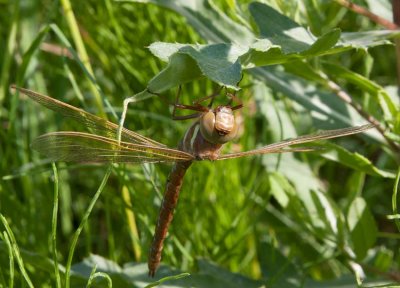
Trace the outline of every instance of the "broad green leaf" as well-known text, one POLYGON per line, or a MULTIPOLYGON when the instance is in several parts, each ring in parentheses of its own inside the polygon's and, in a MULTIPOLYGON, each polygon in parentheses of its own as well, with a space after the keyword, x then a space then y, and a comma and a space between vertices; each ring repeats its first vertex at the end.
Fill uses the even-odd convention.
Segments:
POLYGON ((377 279, 373 277, 368 278, 364 281, 362 286, 358 286, 354 275, 344 274, 340 278, 332 280, 326 281, 318 281, 310 279, 306 280, 302 287, 313 288, 350 288, 359 287, 372 288, 372 287, 376 288, 380 287, 383 288, 396 287, 397 283, 394 286, 390 285, 391 282, 385 279, 377 279))
POLYGON ((259 2, 254 2, 249 5, 249 10, 257 25, 262 38, 267 38, 275 45, 281 46, 284 54, 300 52, 308 50, 312 44, 316 41, 316 37, 304 28, 289 18, 267 5, 259 2))
POLYGON ((214 285, 206 286, 204 287, 260 287, 262 282, 254 280, 236 273, 229 272, 228 270, 224 269, 209 261, 201 258, 198 262, 198 267, 199 271, 198 272, 199 276, 202 275, 207 275, 212 276, 208 279, 213 280, 210 284, 214 282, 214 285), (219 282, 224 286, 217 286, 221 284, 217 283, 219 282), (215 280, 220 279, 218 282, 215 280))
POLYGON ((353 153, 342 147, 331 142, 326 141, 323 145, 322 143, 320 147, 328 149, 327 152, 323 152, 321 155, 326 158, 340 163, 353 169, 362 172, 366 173, 373 176, 377 176, 387 178, 393 178, 395 177, 394 173, 380 169, 373 165, 369 159, 360 154, 356 152, 353 153))
POLYGON ((246 44, 254 42, 255 37, 247 27, 237 23, 231 19, 224 13, 217 8, 210 0, 177 0, 173 1, 155 0, 117 0, 117 2, 128 2, 151 3, 159 5, 175 11, 185 17, 191 26, 196 29, 199 34, 210 43, 230 42, 240 44, 246 44))
POLYGON ((175 54, 170 57, 170 61, 166 68, 165 68, 153 78, 149 81, 148 86, 148 90, 154 93, 161 93, 171 88, 187 82, 192 81, 201 77, 201 72, 197 64, 190 56, 183 54, 175 54))
MULTIPOLYGON (((211 287, 259 287, 264 283, 253 280, 241 275, 230 272, 204 260, 200 260, 198 264, 199 272, 191 274, 179 272, 163 265, 160 266, 154 279, 148 277, 147 263, 127 263, 122 267, 112 261, 97 255, 91 255, 83 261, 73 266, 72 283, 76 285, 82 285, 84 279, 89 277, 93 267, 97 266, 96 271, 107 273, 113 281, 113 287, 155 287, 151 285, 161 283, 167 287, 202 287, 206 288, 211 287)), ((100 283, 106 283, 102 279, 100 283)))
POLYGON ((396 32, 390 31, 384 31, 376 34, 376 31, 355 33, 342 38, 339 29, 334 29, 319 37, 313 35, 294 21, 265 4, 256 2, 249 5, 250 11, 260 31, 261 38, 256 40, 255 34, 246 27, 231 20, 209 1, 205 0, 179 1, 169 2, 153 0, 143 1, 136 1, 132 0, 122 2, 135 2, 154 3, 174 10, 186 17, 190 24, 207 40, 211 43, 217 42, 220 44, 199 45, 195 44, 155 43, 150 46, 152 53, 164 61, 169 61, 169 65, 149 82, 149 89, 155 92, 162 92, 172 87, 204 76, 219 84, 233 88, 241 78, 241 69, 286 63, 301 59, 342 52, 354 48, 365 48, 389 43, 387 38, 397 36, 396 32), (191 61, 186 57, 173 57, 174 54, 184 54, 189 56, 195 61, 191 61), (178 63, 170 63, 174 60, 178 63), (195 62, 198 67, 194 66, 195 62))
POLYGON ((301 283, 300 279, 301 277, 298 272, 298 270, 292 261, 289 257, 283 254, 282 249, 278 246, 273 244, 271 240, 261 240, 259 244, 260 248, 257 250, 261 252, 258 257, 263 275, 263 277, 268 279, 268 287, 298 287, 301 283))
POLYGON ((283 54, 300 53, 305 56, 310 55, 317 55, 322 54, 335 45, 339 39, 340 35, 340 29, 335 29, 318 38, 314 36, 311 32, 307 30, 292 20, 264 3, 254 2, 249 5, 249 9, 259 29, 261 37, 268 39, 274 45, 280 46, 283 54))
POLYGON ((376 240, 378 230, 375 222, 367 204, 363 198, 357 197, 350 205, 347 215, 347 221, 353 245, 353 249, 355 252, 358 259, 362 259, 366 256, 368 249, 372 247, 376 240))
POLYGON ((172 84, 177 83, 184 83, 204 75, 215 82, 228 87, 234 88, 241 78, 241 66, 239 62, 238 57, 243 54, 243 49, 236 45, 225 44, 195 45, 172 44, 156 42, 149 47, 152 53, 163 60, 170 58, 169 65, 149 83, 149 88, 154 85, 153 83, 164 77, 169 79, 172 84), (185 57, 179 57, 179 55, 188 56, 195 60, 191 61, 185 57), (193 62, 199 67, 195 67, 193 62))
POLYGON ((374 47, 382 45, 393 45, 389 39, 395 38, 399 37, 400 33, 399 31, 389 30, 370 30, 372 31, 354 32, 342 32, 340 42, 336 47, 338 51, 345 51, 341 49, 365 49, 374 47))

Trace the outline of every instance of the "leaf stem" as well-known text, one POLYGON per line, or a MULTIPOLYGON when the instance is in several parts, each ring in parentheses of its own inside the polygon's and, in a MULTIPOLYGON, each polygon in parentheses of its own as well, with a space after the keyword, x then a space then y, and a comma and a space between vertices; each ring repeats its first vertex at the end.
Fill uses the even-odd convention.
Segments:
POLYGON ((385 129, 377 119, 364 110, 361 105, 353 101, 352 97, 344 90, 337 84, 334 81, 327 79, 326 83, 329 88, 341 99, 346 103, 353 107, 362 117, 370 123, 376 126, 376 128, 380 134, 384 137, 387 142, 392 150, 397 154, 400 152, 400 147, 388 137, 385 134, 385 129))

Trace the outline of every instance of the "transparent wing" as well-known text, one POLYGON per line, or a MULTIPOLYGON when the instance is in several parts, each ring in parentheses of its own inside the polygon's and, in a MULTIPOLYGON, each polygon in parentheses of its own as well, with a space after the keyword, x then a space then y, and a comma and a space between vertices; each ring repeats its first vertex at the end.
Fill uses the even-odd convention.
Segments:
POLYGON ((314 151, 319 149, 304 147, 299 147, 287 148, 287 147, 298 144, 302 144, 311 142, 319 140, 323 140, 328 139, 346 136, 363 132, 367 130, 376 127, 370 123, 365 125, 352 127, 342 129, 328 130, 319 132, 319 133, 301 136, 293 139, 290 139, 275 143, 256 149, 248 151, 221 155, 218 159, 219 160, 249 156, 254 155, 274 153, 297 152, 314 151))
POLYGON ((75 132, 55 132, 42 135, 35 139, 32 144, 32 148, 45 155, 52 161, 66 161, 90 163, 103 163, 107 162, 122 163, 167 162, 188 161, 195 160, 192 155, 182 151, 163 147, 157 147, 149 145, 138 144, 134 143, 122 142, 101 136, 87 133, 75 132))
MULTIPOLYGON (((45 107, 62 115, 73 119, 81 123, 92 130, 93 133, 104 136, 108 138, 116 139, 117 135, 118 125, 80 109, 55 99, 39 93, 12 85, 11 88, 24 94, 45 107)), ((165 145, 127 129, 123 127, 121 141, 164 147, 165 145)))

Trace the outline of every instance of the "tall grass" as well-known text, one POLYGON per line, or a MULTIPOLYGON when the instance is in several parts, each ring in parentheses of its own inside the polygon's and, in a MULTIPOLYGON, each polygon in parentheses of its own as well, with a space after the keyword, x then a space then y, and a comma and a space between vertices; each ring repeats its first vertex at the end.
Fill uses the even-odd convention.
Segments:
MULTIPOLYGON (((8 88, 11 83, 30 88, 101 116, 103 112, 116 123, 124 99, 145 89, 148 81, 165 66, 145 48, 153 42, 206 43, 177 13, 153 5, 122 3, 110 1, 70 1, 80 31, 72 31, 61 1, 11 1, 0 6, 0 50, 6 52, 1 54, 0 101, 0 211, 2 223, 0 241, 0 287, 22 286, 53 287, 92 285, 97 284, 105 286, 112 280, 115 288, 126 277, 139 286, 152 282, 146 277, 146 260, 169 169, 169 165, 114 165, 110 171, 106 166, 58 163, 55 171, 43 156, 30 150, 31 141, 42 133, 54 131, 84 131, 84 127, 58 116, 24 97, 10 94, 8 88), (74 43, 68 57, 43 51, 43 42, 53 44, 52 48, 66 47, 76 33, 80 34, 90 62, 90 69, 76 58, 74 43)), ((195 278, 199 286, 216 281, 214 287, 233 280, 238 285, 260 284, 248 279, 263 279, 277 286, 290 273, 300 282, 310 278, 321 280, 339 278, 350 270, 351 262, 340 261, 346 250, 342 230, 337 233, 343 242, 343 251, 329 250, 337 239, 331 239, 325 229, 329 223, 321 223, 317 215, 304 215, 305 209, 293 181, 324 190, 311 195, 316 198, 326 195, 339 218, 346 214, 354 198, 363 196, 382 233, 364 264, 372 267, 381 260, 379 275, 385 278, 390 270, 398 271, 398 232, 392 222, 386 219, 386 214, 396 213, 396 199, 392 202, 393 181, 368 175, 315 155, 311 155, 254 157, 224 161, 197 163, 191 167, 185 178, 180 200, 164 249, 160 276, 191 277, 179 272, 204 272, 195 278), (304 179, 287 179, 289 171, 280 171, 282 161, 292 161, 294 170, 304 169, 304 179), (286 210, 282 206, 290 201, 295 204, 286 210), (248 277, 244 278, 229 272, 237 272, 248 277)), ((247 150, 280 137, 276 131, 293 131, 293 123, 305 131, 313 121, 303 108, 253 80, 247 73, 240 86, 245 87, 239 94, 246 106, 238 113, 243 119, 243 131, 240 140, 228 146, 228 150, 247 150)), ((174 102, 176 89, 164 94, 164 99, 155 97, 130 105, 125 127, 175 148, 190 123, 171 120, 171 108, 164 101, 174 102)), ((389 63, 395 58, 389 47, 379 47, 369 57, 356 50, 333 58, 351 68, 355 68, 385 84, 395 84, 395 77, 389 63), (374 53, 389 58, 370 67, 374 53)), ((390 153, 382 152, 373 143, 365 147, 363 140, 352 138, 339 142, 351 150, 363 153, 383 169, 396 170, 397 163, 390 153)), ((315 19, 308 21, 313 28, 322 32, 333 26, 368 28, 370 24, 344 12, 327 3, 326 26, 320 27, 315 19)), ((183 86, 181 102, 189 104, 195 99, 210 94, 217 86, 204 79, 183 86)), ((238 21, 247 16, 237 14, 230 0, 221 5, 238 21)), ((296 18, 299 12, 289 4, 286 13, 296 18)), ((279 1, 272 1, 277 6, 285 6, 279 1)), ((324 212, 320 206, 315 211, 324 212)))

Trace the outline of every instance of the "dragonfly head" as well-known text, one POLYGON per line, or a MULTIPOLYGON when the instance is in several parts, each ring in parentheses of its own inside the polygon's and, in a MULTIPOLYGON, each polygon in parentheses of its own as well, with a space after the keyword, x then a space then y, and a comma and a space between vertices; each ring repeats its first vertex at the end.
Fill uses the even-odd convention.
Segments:
POLYGON ((202 115, 200 119, 200 130, 203 137, 208 141, 212 143, 218 144, 222 144, 231 141, 236 135, 238 130, 234 115, 232 109, 228 106, 218 106, 216 109, 210 110, 202 115))

